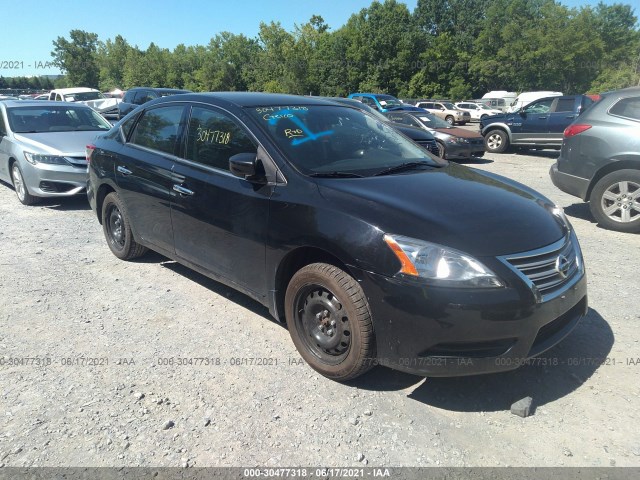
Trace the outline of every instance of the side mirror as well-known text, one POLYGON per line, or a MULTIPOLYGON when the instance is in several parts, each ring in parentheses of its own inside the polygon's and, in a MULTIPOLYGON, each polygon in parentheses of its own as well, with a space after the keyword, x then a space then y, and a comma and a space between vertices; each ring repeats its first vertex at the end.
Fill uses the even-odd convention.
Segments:
POLYGON ((256 176, 257 170, 257 157, 256 153, 239 153, 229 158, 229 165, 231 173, 235 176, 245 179, 249 179, 256 176))

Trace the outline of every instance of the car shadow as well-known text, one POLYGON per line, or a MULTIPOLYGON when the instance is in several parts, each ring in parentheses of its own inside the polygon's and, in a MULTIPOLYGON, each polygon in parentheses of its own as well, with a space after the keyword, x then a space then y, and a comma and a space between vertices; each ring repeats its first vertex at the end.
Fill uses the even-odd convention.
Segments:
POLYGON ((36 206, 44 207, 52 210, 61 211, 83 211, 92 210, 85 194, 71 197, 53 198, 41 198, 36 206))
POLYGON ((222 296, 257 315, 286 328, 284 324, 277 322, 266 307, 257 301, 246 295, 234 289, 201 274, 179 263, 153 251, 150 251, 143 256, 133 261, 137 263, 156 263, 200 285, 218 295, 222 296))
POLYGON ((573 218, 589 221, 595 225, 596 222, 591 213, 589 206, 589 204, 585 202, 576 203, 564 208, 565 214, 573 218))
POLYGON ((614 342, 614 335, 608 324, 596 310, 591 309, 570 335, 552 349, 540 356, 530 360, 527 365, 509 372, 485 375, 446 378, 428 377, 420 384, 424 378, 390 370, 379 366, 351 383, 359 388, 378 391, 412 389, 408 397, 427 405, 451 411, 464 412, 485 412, 509 410, 513 403, 527 396, 532 397, 534 409, 563 397, 578 389, 600 368, 609 369, 622 368, 623 360, 608 357, 614 342))
MULTIPOLYGON (((61 211, 78 210, 90 210, 91 208, 86 196, 86 194, 82 194, 69 197, 41 197, 36 204, 32 205, 35 207, 43 207, 61 211)), ((0 186, 8 188, 15 192, 13 185, 4 181, 0 180, 0 186)), ((20 204, 16 196, 14 198, 17 204, 20 204)))
POLYGON ((460 159, 454 160, 449 160, 449 161, 460 164, 465 165, 482 165, 487 164, 494 163, 494 160, 486 158, 481 157, 479 158, 460 159))
POLYGON ((517 155, 522 155, 538 157, 542 158, 557 159, 560 154, 560 150, 539 150, 531 149, 519 148, 511 152, 517 155))

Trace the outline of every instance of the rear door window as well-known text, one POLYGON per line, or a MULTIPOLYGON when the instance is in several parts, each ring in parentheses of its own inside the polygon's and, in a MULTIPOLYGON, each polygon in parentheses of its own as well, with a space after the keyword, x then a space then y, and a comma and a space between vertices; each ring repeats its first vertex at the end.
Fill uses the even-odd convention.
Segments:
POLYGON ((175 155, 180 131, 181 121, 184 110, 184 105, 173 105, 171 106, 153 108, 146 111, 136 125, 130 139, 130 143, 162 152, 168 154, 175 155))
POLYGON ((563 112, 574 112, 575 100, 574 98, 558 98, 554 111, 554 112, 558 113, 563 112))

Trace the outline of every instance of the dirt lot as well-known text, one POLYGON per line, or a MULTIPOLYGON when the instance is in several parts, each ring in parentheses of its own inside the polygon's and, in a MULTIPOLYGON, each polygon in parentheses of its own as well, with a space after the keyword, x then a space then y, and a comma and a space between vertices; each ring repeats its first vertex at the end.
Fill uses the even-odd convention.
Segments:
POLYGON ((543 151, 535 155, 489 155, 470 166, 506 175, 538 189, 565 208, 579 235, 588 271, 591 311, 572 335, 542 358, 548 360, 506 374, 452 379, 424 379, 377 367, 350 386, 326 380, 301 363, 285 328, 271 320, 266 309, 246 297, 153 253, 131 264, 117 260, 107 248, 100 227, 84 198, 45 202, 35 207, 20 206, 10 186, 0 186, 0 466, 537 466, 640 466, 640 347, 639 268, 640 236, 602 230, 592 222, 587 206, 553 188, 547 173, 557 153, 543 151), (510 414, 510 404, 526 396, 533 397, 535 413, 526 419, 510 414), (11 365, 15 358, 29 358, 28 365, 11 365))

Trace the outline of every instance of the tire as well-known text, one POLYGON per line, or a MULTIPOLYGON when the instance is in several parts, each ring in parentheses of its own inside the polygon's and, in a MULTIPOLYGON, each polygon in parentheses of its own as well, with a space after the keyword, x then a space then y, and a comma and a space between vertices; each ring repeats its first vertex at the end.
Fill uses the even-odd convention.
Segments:
POLYGON ((375 342, 372 322, 368 302, 360 285, 348 274, 339 268, 326 263, 314 263, 304 267, 294 274, 287 288, 285 296, 285 314, 290 334, 294 344, 302 357, 312 368, 324 376, 337 381, 345 381, 353 379, 369 370, 375 363, 375 342))
POLYGON ((445 117, 445 120, 448 124, 453 126, 455 124, 454 117, 449 115, 445 117))
POLYGON ((129 219, 121 200, 117 194, 113 192, 105 197, 102 208, 102 219, 103 231, 109 247, 113 254, 120 259, 125 260, 131 260, 146 254, 147 248, 139 244, 134 240, 129 219))
POLYGON ((443 160, 446 156, 446 148, 444 144, 438 141, 435 143, 437 144, 438 152, 438 157, 443 158, 443 160))
POLYGON ((590 209, 598 224, 608 229, 630 233, 640 233, 640 170, 624 169, 608 174, 597 182, 590 196, 590 209))
POLYGON ((482 114, 479 119, 481 121, 485 119, 488 115, 486 114, 482 114))
POLYGON ((509 142, 507 134, 502 130, 495 129, 497 130, 492 130, 487 133, 484 138, 485 148, 488 152, 499 153, 505 152, 509 146, 509 142))
POLYGON ((24 178, 20 168, 17 162, 13 162, 11 166, 11 175, 12 183, 18 199, 23 205, 32 205, 36 204, 39 200, 39 198, 30 194, 26 185, 24 181, 24 178))

